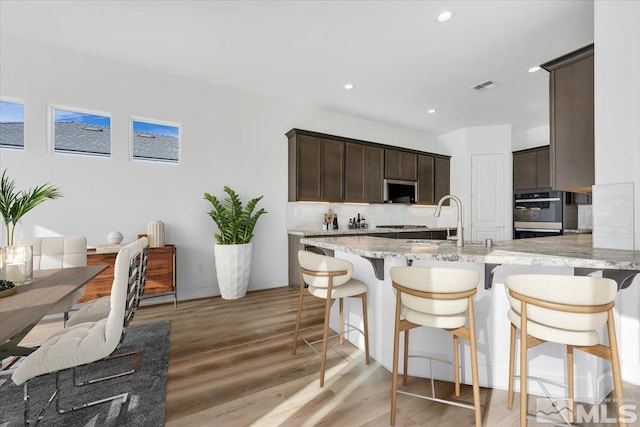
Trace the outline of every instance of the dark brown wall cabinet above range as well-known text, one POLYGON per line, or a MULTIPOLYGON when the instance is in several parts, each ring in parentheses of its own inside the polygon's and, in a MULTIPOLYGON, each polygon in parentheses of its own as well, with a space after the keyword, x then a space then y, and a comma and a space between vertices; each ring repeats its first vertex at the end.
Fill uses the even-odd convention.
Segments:
MULTIPOLYGON (((450 160, 447 158, 424 155, 418 155, 418 169, 417 173, 418 181, 418 204, 434 204, 438 202, 442 196, 449 194, 450 188, 450 160)), ((449 205, 448 201, 444 204, 449 205)))
POLYGON ((590 191, 594 181, 594 46, 590 45, 541 65, 544 69, 550 72, 550 121, 551 187, 557 190, 583 192, 590 191))
POLYGON ((434 204, 442 196, 449 193, 450 177, 450 157, 376 143, 298 129, 293 129, 288 132, 289 201, 359 202, 374 203, 383 203, 385 178, 418 182, 418 204, 434 204))
POLYGON ((394 179, 416 181, 417 179, 417 154, 410 152, 399 150, 389 149, 385 149, 385 179, 394 179))
POLYGON ((345 172, 345 201, 358 202, 383 203, 383 183, 384 149, 377 147, 354 143, 346 143, 345 172))
POLYGON ((548 146, 513 152, 513 190, 519 190, 528 189, 547 188, 551 187, 550 162, 550 150, 548 146))

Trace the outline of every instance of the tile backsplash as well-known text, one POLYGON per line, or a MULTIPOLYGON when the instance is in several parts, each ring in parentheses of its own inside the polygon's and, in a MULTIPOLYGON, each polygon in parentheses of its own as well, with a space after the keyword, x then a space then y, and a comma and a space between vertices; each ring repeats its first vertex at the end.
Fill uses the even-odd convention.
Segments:
POLYGON ((593 229, 593 212, 592 205, 578 205, 578 229, 593 229))
POLYGON ((634 183, 620 183, 618 184, 593 185, 593 247, 602 248, 634 250, 634 183))
POLYGON ((426 225, 430 227, 456 227, 457 211, 455 206, 449 207, 443 205, 440 217, 434 217, 435 206, 425 206, 398 204, 373 204, 324 203, 287 202, 287 230, 321 230, 325 213, 331 208, 338 218, 339 229, 347 229, 350 218, 357 217, 358 213, 365 218, 371 229, 379 225, 426 225))

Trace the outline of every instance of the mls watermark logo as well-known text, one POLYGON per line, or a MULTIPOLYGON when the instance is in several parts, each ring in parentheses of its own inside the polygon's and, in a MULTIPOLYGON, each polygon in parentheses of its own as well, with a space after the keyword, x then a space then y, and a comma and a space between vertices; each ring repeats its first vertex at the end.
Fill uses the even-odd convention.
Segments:
POLYGON ((616 399, 606 399, 596 402, 582 401, 573 403, 572 399, 566 398, 538 398, 536 401, 536 422, 542 424, 551 424, 563 426, 569 426, 573 423, 580 424, 608 424, 617 425, 619 422, 629 424, 635 423, 639 418, 639 408, 635 399, 623 399, 619 414, 617 410, 616 399))

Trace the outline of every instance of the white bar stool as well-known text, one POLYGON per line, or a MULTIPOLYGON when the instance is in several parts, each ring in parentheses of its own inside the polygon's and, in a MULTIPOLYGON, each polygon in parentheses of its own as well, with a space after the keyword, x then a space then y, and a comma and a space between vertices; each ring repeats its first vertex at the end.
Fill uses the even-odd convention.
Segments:
MULTIPOLYGON (((545 342, 554 342, 566 345, 567 355, 568 396, 572 406, 575 397, 573 355, 574 348, 611 361, 614 387, 618 408, 618 414, 622 415, 623 392, 613 313, 614 301, 617 291, 617 284, 612 279, 555 275, 530 274, 508 276, 505 280, 505 287, 510 304, 508 317, 511 322, 508 398, 508 408, 512 410, 514 395, 513 386, 514 378, 516 329, 520 329, 520 426, 525 427, 527 423, 528 402, 527 395, 527 350, 545 342), (597 329, 607 325, 609 347, 601 344, 597 329)), ((573 422, 573 406, 568 413, 568 422, 573 422)))
MULTIPOLYGON (((355 329, 364 335, 366 364, 370 364, 368 336, 368 327, 366 294, 367 288, 364 283, 351 277, 353 272, 353 265, 348 261, 301 250, 298 254, 302 275, 293 344, 293 355, 296 353, 304 296, 311 296, 326 299, 324 321, 321 356, 320 381, 320 387, 324 387, 324 382, 328 339, 336 336, 340 336, 340 344, 343 344, 343 335, 355 329), (344 331, 343 312, 343 300, 347 297, 356 297, 362 299, 362 315, 364 331, 352 325, 347 324, 351 329, 344 331), (329 319, 331 305, 334 299, 339 299, 339 319, 340 329, 337 335, 329 336, 329 319)), ((308 342, 303 336, 304 341, 317 353, 313 345, 321 341, 308 342)))
POLYGON ((391 426, 395 425, 397 393, 475 410, 475 427, 481 427, 481 413, 478 372, 477 350, 473 300, 477 290, 479 275, 475 271, 449 268, 411 267, 393 267, 390 272, 393 287, 396 294, 396 303, 391 404, 391 426), (460 374, 459 337, 470 341, 471 353, 473 397, 473 405, 436 398, 432 378, 432 397, 397 390, 398 386, 398 361, 400 332, 404 332, 404 357, 403 384, 407 385, 408 365, 408 357, 425 357, 408 355, 410 329, 422 326, 440 328, 453 334, 453 342, 455 381, 455 395, 460 397, 460 374), (469 327, 464 327, 468 319, 469 327))

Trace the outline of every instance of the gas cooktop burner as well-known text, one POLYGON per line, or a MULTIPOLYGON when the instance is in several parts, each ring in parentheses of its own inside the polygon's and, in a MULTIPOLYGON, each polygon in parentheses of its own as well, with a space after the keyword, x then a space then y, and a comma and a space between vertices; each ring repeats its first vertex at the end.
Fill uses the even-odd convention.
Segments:
POLYGON ((400 229, 404 229, 423 228, 428 228, 428 226, 424 225, 378 225, 377 228, 383 228, 400 229))

